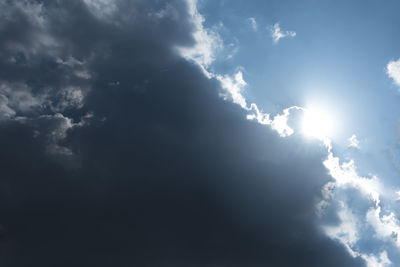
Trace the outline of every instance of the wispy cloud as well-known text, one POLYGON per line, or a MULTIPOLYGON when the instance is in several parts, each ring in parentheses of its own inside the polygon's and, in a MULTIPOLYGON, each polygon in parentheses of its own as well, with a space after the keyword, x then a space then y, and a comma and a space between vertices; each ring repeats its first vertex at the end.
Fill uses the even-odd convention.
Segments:
POLYGON ((294 37, 296 36, 296 32, 292 31, 282 31, 280 27, 279 23, 275 23, 271 28, 273 43, 276 44, 278 43, 280 39, 287 37, 294 37))
POLYGON ((359 144, 360 142, 355 134, 353 134, 348 140, 349 142, 348 147, 353 148, 359 149, 360 148, 359 144))
POLYGON ((253 17, 248 18, 247 20, 254 31, 258 31, 258 25, 256 19, 253 17))

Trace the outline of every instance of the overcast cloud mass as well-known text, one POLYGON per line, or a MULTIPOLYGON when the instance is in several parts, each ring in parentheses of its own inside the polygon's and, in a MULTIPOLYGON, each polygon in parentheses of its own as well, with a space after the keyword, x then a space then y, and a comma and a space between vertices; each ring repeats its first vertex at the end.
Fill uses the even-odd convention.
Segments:
MULTIPOLYGON (((0 266, 195 266, 241 266, 374 267, 399 266, 400 230, 397 213, 398 184, 385 181, 377 171, 363 170, 362 151, 371 142, 366 135, 353 132, 345 138, 343 144, 318 132, 310 139, 302 135, 301 120, 309 111, 300 101, 277 102, 274 110, 248 92, 257 89, 251 77, 259 75, 233 61, 244 43, 221 17, 214 22, 206 1, 184 0, 18 0, 0 0, 0 266)), ((265 36, 265 44, 272 45, 270 53, 303 37, 293 24, 278 23, 285 18, 273 17, 266 21, 253 14, 242 14, 243 31, 265 36)), ((394 88, 400 82, 399 62, 394 55, 381 65, 379 74, 393 80, 394 88)), ((393 167, 397 164, 398 145, 385 149, 393 167)))

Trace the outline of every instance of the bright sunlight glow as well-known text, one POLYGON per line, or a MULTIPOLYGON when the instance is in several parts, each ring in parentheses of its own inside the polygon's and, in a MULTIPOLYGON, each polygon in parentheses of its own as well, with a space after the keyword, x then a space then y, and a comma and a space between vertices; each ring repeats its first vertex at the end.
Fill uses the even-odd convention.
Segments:
POLYGON ((302 124, 302 130, 305 135, 323 140, 331 135, 333 130, 333 120, 329 114, 319 109, 308 108, 304 110, 302 124))

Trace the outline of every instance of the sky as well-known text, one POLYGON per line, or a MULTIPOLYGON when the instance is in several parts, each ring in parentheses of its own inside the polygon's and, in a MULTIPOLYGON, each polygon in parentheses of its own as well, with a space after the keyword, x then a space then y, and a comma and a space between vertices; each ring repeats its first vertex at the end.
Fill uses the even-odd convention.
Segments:
POLYGON ((245 0, 70 0, 0 0, 0 266, 104 266, 199 267, 306 266, 377 267, 400 266, 400 180, 400 108, 399 2, 392 0, 381 1, 245 0))

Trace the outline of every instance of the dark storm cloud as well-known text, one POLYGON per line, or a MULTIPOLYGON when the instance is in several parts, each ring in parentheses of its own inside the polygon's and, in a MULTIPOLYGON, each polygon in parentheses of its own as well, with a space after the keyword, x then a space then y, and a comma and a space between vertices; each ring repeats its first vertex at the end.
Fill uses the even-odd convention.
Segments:
POLYGON ((119 1, 109 10, 103 10, 79 1, 58 1, 16 2, 3 0, 0 7, 9 15, 1 17, 1 34, 0 81, 2 86, 0 107, 14 111, 0 122, 0 193, 1 234, 0 253, 2 266, 362 266, 360 262, 353 260, 344 249, 320 234, 315 224, 313 207, 320 188, 329 179, 321 162, 325 150, 314 143, 306 147, 295 137, 283 139, 269 129, 246 120, 239 106, 224 101, 218 97, 220 86, 217 81, 207 79, 199 68, 181 58, 175 51, 177 45, 193 45, 192 26, 185 1, 119 1), (21 100, 15 97, 20 90, 32 98, 25 109, 20 108, 21 100))

